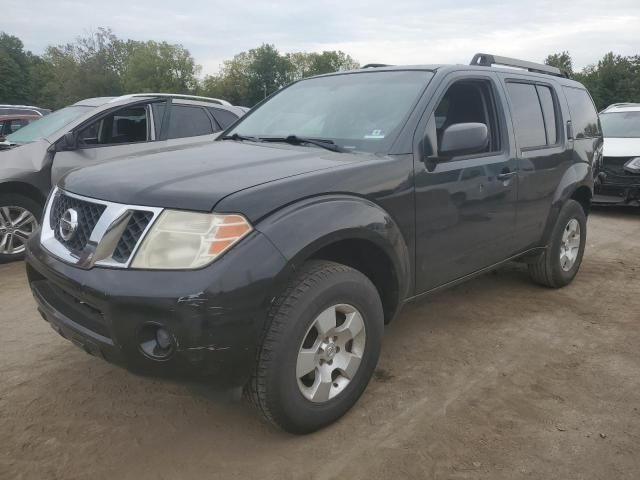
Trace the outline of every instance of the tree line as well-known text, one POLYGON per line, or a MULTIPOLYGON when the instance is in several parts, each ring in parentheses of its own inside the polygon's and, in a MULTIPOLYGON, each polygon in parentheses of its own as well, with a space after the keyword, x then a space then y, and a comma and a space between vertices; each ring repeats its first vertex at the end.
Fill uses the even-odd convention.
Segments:
POLYGON ((559 68, 569 73, 570 77, 584 84, 590 92, 599 111, 612 103, 629 102, 640 102, 640 55, 628 56, 617 55, 612 52, 606 54, 596 64, 590 65, 578 72, 574 71, 572 58, 569 52, 565 51, 547 56, 545 63, 559 68))
POLYGON ((200 78, 201 68, 185 47, 165 42, 126 40, 119 39, 110 29, 100 28, 95 32, 64 45, 48 46, 41 56, 24 50, 23 42, 17 37, 0 32, 0 103, 19 104, 31 104, 55 109, 88 97, 121 95, 126 93, 147 92, 192 94, 222 98, 238 105, 251 106, 290 82, 303 77, 360 67, 358 63, 348 55, 340 51, 282 53, 274 46, 266 44, 239 54, 224 62, 219 73, 200 78))
MULTIPOLYGON (((192 94, 222 98, 236 105, 252 106, 287 84, 304 77, 359 67, 359 63, 346 53, 337 51, 281 53, 274 45, 267 44, 242 52, 222 63, 219 73, 200 77, 201 69, 188 50, 181 45, 155 41, 122 40, 109 29, 100 27, 94 32, 67 44, 47 47, 41 56, 24 49, 23 41, 16 37, 0 31, 0 103, 29 104, 56 109, 84 98, 99 96, 112 96, 136 92, 163 92, 192 94)), ((544 63, 562 68, 589 89, 599 109, 616 102, 640 102, 640 55, 624 56, 608 53, 598 62, 579 71, 574 71, 572 58, 568 51, 548 55, 544 63)))

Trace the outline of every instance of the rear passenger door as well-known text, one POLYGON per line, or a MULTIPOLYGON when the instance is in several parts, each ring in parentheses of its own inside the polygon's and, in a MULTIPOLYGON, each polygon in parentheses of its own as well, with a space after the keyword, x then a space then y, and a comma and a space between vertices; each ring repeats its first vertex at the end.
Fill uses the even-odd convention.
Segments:
POLYGON ((556 190, 564 174, 571 162, 564 125, 566 116, 555 82, 543 80, 532 76, 530 80, 525 77, 511 77, 505 74, 501 74, 511 114, 511 127, 517 154, 518 197, 516 227, 516 238, 518 250, 523 251, 540 245, 556 190))
POLYGON ((516 162, 511 153, 506 127, 507 118, 505 114, 504 98, 494 73, 456 72, 444 77, 427 109, 426 131, 417 131, 417 138, 429 144, 428 155, 415 161, 416 249, 416 293, 428 291, 504 260, 514 252, 513 235, 516 212, 517 184, 515 177, 516 162), (449 157, 442 154, 439 148, 443 133, 451 125, 470 122, 486 124, 489 134, 489 143, 483 151, 471 154, 449 157))

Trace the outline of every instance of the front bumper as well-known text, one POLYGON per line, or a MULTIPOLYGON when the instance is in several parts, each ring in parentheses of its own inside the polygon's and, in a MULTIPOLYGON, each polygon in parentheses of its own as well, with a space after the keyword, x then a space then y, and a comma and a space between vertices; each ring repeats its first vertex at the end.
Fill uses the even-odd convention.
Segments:
POLYGON ((193 271, 148 271, 125 269, 96 268, 84 270, 62 262, 51 255, 40 246, 39 235, 34 235, 28 246, 27 269, 29 283, 41 314, 56 331, 88 352, 139 373, 159 375, 198 376, 214 376, 222 383, 240 385, 247 380, 254 364, 258 340, 262 331, 271 299, 287 272, 287 262, 266 237, 258 232, 253 233, 207 268, 193 271), (142 332, 150 325, 161 326, 170 333, 174 346, 169 357, 161 360, 150 358, 140 346, 142 332))
POLYGON ((630 159, 626 157, 605 157, 602 162, 599 168, 594 181, 594 197, 593 202, 597 204, 624 205, 640 205, 640 175, 628 173, 624 169, 624 164, 630 159))

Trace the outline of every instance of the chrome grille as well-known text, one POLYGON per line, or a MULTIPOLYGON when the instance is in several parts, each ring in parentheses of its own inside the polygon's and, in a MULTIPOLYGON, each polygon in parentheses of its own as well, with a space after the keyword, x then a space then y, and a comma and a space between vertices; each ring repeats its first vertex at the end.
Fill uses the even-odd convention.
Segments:
POLYGON ((52 202, 51 211, 49 222, 56 239, 71 250, 75 252, 80 252, 86 246, 95 227, 106 207, 105 205, 93 203, 62 194, 55 197, 52 202), (59 228, 60 221, 65 212, 71 208, 75 209, 78 214, 78 228, 75 234, 71 239, 67 241, 63 239, 60 233, 59 228))
POLYGON ((94 266, 106 266, 120 268, 128 267, 139 244, 154 220, 162 212, 163 208, 128 205, 79 196, 56 188, 51 195, 46 207, 45 218, 42 224, 41 243, 51 253, 62 260, 82 268, 90 268, 94 266), (69 224, 69 217, 73 218, 73 231, 71 236, 65 234, 69 224), (67 215, 64 214, 70 209, 74 210, 67 215), (60 223, 64 219, 62 229, 60 223))
POLYGON ((632 173, 625 170, 624 167, 625 164, 634 157, 604 157, 603 162, 603 166, 604 170, 613 175, 620 176, 637 176, 632 173))
POLYGON ((146 211, 135 211, 132 215, 123 234, 118 243, 112 257, 114 261, 121 263, 126 263, 129 259, 134 251, 143 233, 146 229, 153 217, 153 213, 146 211))

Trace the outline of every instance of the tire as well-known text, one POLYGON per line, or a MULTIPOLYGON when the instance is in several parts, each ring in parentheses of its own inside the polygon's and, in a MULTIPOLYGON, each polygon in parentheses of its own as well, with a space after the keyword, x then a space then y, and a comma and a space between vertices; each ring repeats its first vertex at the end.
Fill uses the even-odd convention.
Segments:
POLYGON ((373 373, 379 357, 384 326, 382 304, 377 290, 370 280, 357 270, 341 264, 327 261, 308 261, 291 281, 283 294, 274 301, 258 353, 255 371, 245 389, 245 393, 268 421, 291 433, 301 434, 313 432, 337 420, 353 406, 365 389, 373 373), (303 355, 308 359, 313 358, 314 369, 299 379, 298 374, 310 369, 299 362, 303 355), (357 330, 358 314, 363 326, 349 343, 343 340, 357 330), (359 355, 360 359, 357 368, 345 375, 354 365, 353 358, 359 355), (326 330, 325 326, 333 324, 331 318, 337 319, 335 330, 326 330), (320 332, 323 328, 330 333, 328 341, 322 342, 328 336, 320 332), (346 366, 345 359, 350 366, 341 371, 338 365, 346 366))
POLYGON ((31 234, 37 229, 42 215, 42 205, 30 198, 19 194, 2 194, 0 197, 0 264, 20 260, 24 257, 24 245, 28 237, 25 233, 31 234), (21 210, 27 212, 31 215, 35 223, 31 222, 27 224, 21 225, 19 229, 7 222, 7 217, 14 220, 18 218, 21 210), (9 241, 11 241, 13 248, 9 248, 9 241), (16 253, 9 253, 14 249, 16 253))
POLYGON ((530 277, 538 284, 552 288, 561 288, 571 283, 579 270, 585 249, 587 230, 586 215, 582 207, 577 201, 570 199, 562 208, 554 225, 549 246, 536 262, 528 265, 530 277), (562 256, 567 247, 565 239, 573 239, 570 245, 571 256, 562 256), (579 227, 578 238, 571 234, 575 229, 576 223, 579 227), (567 261, 571 257, 573 262, 567 261))

